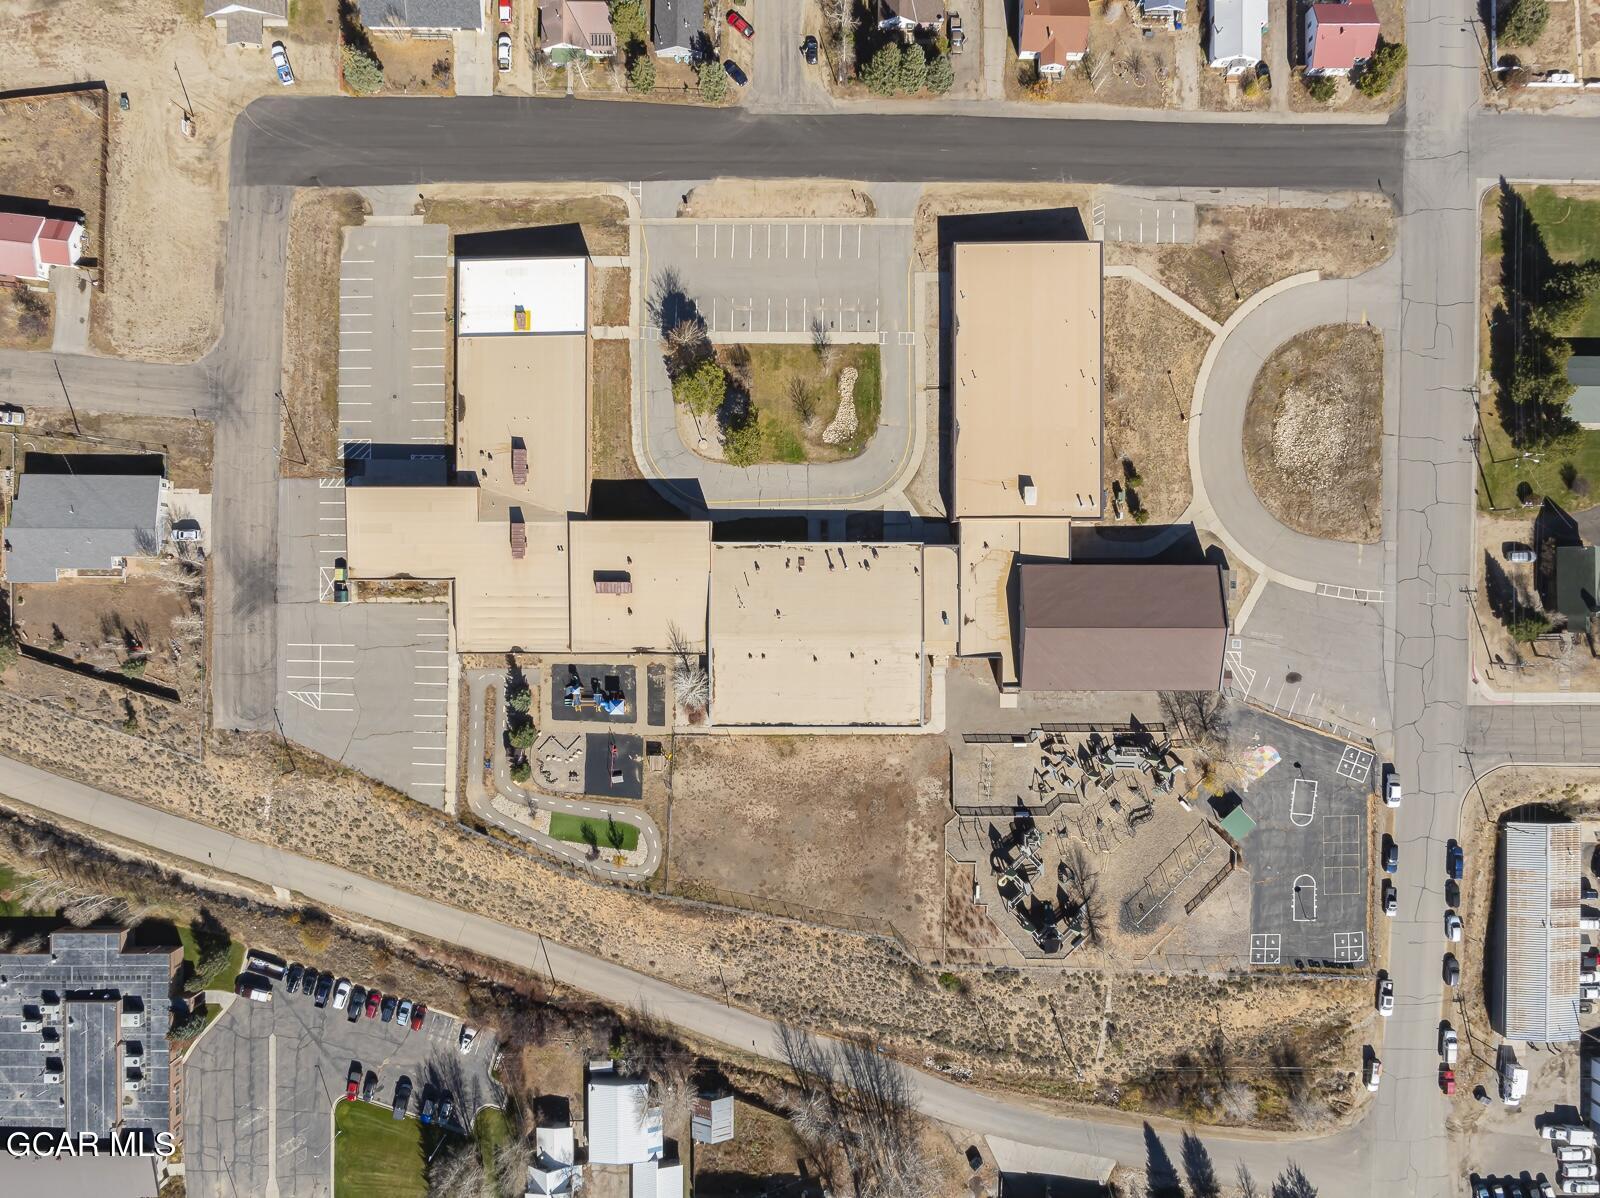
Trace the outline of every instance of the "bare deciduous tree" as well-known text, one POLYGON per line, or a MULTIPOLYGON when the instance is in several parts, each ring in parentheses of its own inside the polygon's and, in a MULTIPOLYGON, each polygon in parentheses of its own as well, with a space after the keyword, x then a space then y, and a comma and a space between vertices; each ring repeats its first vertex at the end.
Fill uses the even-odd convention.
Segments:
POLYGON ((1229 712, 1226 698, 1219 692, 1183 691, 1162 691, 1158 696, 1164 719, 1178 727, 1196 747, 1214 756, 1227 758, 1231 747, 1229 712))
POLYGON ((528 1168, 533 1158, 533 1147, 526 1133, 518 1132, 496 1147, 494 1154, 494 1186, 500 1198, 523 1198, 528 1189, 528 1168))
POLYGON ((1239 1191, 1239 1198, 1261 1198, 1260 1192, 1247 1166, 1240 1162, 1237 1167, 1237 1183, 1239 1191))
POLYGON ((816 392, 802 379, 797 377, 790 380, 789 395, 792 407, 803 425, 810 426, 817 416, 818 400, 816 392))
POLYGON ((427 1166, 427 1182, 429 1198, 494 1198, 494 1194, 486 1177, 475 1141, 464 1139, 453 1143, 441 1150, 427 1166))
POLYGON ((833 342, 829 331, 819 316, 813 318, 810 332, 812 348, 821 370, 827 374, 837 366, 840 351, 833 342))
POLYGON ((836 45, 839 51, 839 74, 841 81, 854 73, 854 33, 859 24, 855 0, 819 0, 820 7, 827 36, 831 44, 836 45))
POLYGON ((673 685, 677 703, 688 712, 704 712, 709 700, 709 677, 703 665, 701 655, 690 648, 682 632, 674 625, 669 625, 669 644, 673 657, 673 685))

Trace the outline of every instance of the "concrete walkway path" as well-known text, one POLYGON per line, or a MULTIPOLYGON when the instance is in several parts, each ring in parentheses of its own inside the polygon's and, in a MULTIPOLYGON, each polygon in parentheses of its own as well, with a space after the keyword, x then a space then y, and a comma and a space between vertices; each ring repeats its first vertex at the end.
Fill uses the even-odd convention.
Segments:
MULTIPOLYGON (((603 803, 588 798, 568 799, 522 787, 511 781, 504 737, 503 671, 487 669, 467 670, 470 706, 467 799, 469 810, 482 820, 531 843, 547 853, 580 866, 592 875, 634 882, 652 876, 661 863, 663 846, 659 829, 652 817, 640 807, 603 803), (563 840, 538 831, 522 820, 506 815, 493 805, 494 795, 522 807, 615 822, 637 828, 645 857, 635 866, 615 866, 592 855, 587 845, 563 840), (484 787, 482 763, 490 756, 485 749, 485 704, 493 693, 497 718, 492 747, 492 774, 496 794, 492 794, 484 787)), ((528 683, 537 695, 538 677, 529 677, 528 683)))
MULTIPOLYGON (((1385 430, 1392 429, 1397 399, 1397 334, 1399 315, 1399 264, 1393 259, 1351 280, 1318 280, 1314 273, 1291 277, 1250 297, 1228 320, 1206 356, 1197 379, 1189 426, 1194 498, 1188 516, 1195 524, 1213 529, 1233 551, 1265 578, 1297 589, 1322 593, 1360 592, 1375 599, 1383 589, 1384 553, 1382 544, 1364 545, 1317 538, 1287 528, 1263 506, 1250 483, 1245 468, 1243 441, 1246 410, 1254 380, 1267 359, 1282 343, 1314 327, 1338 323, 1369 323, 1385 335, 1385 430)), ((1392 512, 1392 482, 1385 481, 1383 511, 1392 512)))

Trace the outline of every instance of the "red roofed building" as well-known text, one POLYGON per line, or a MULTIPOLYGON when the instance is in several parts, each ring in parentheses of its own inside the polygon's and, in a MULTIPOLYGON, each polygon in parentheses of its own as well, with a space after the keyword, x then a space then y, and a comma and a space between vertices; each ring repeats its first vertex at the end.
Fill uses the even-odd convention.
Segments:
POLYGON ((19 279, 45 279, 50 266, 74 266, 80 258, 84 229, 81 221, 0 212, 0 276, 19 279))
POLYGON ((1347 75, 1358 65, 1371 57, 1379 40, 1380 24, 1374 5, 1369 2, 1319 3, 1309 6, 1305 21, 1306 71, 1307 76, 1347 75))
POLYGON ((1020 61, 1034 60, 1041 76, 1056 77, 1064 73, 1067 64, 1081 61, 1088 47, 1090 13, 1087 0, 1020 0, 1020 39, 1018 54, 1020 61))

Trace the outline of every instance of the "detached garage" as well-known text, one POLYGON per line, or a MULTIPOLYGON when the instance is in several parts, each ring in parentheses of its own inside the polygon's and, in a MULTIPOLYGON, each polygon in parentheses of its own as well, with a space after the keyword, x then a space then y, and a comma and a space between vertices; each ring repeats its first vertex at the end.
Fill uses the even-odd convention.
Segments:
POLYGON ((1221 574, 1216 565, 1096 564, 1050 563, 1020 566, 1021 689, 1025 691, 1211 691, 1220 688, 1227 629, 1221 574))

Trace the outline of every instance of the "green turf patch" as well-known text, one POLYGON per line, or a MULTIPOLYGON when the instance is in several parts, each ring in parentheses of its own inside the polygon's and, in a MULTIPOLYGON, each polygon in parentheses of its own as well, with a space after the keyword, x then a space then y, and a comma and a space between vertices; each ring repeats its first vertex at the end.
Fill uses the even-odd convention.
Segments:
POLYGON ((576 843, 593 843, 603 850, 616 849, 626 852, 635 849, 638 843, 638 828, 632 824, 618 823, 612 824, 608 821, 562 813, 551 813, 550 835, 558 839, 576 843), (620 845, 613 843, 613 829, 620 834, 620 845))
POLYGON ((486 1176, 495 1177, 495 1158, 501 1147, 511 1139, 512 1133, 506 1113, 498 1107, 485 1107, 478 1115, 475 1122, 474 1132, 486 1176))
MULTIPOLYGON (((1518 189, 1552 259, 1562 262, 1577 261, 1600 257, 1600 199, 1574 198, 1548 186, 1518 189)), ((1571 338, 1600 338, 1600 294, 1597 294, 1580 310, 1564 333, 1571 338)))
POLYGON ((335 1114, 334 1198, 427 1198, 423 1129, 416 1119, 393 1120, 391 1110, 370 1103, 339 1101, 335 1114))
POLYGON ((214 970, 209 977, 200 977, 198 971, 204 952, 191 924, 180 924, 177 929, 178 937, 184 951, 184 961, 189 966, 193 980, 203 988, 216 989, 228 989, 242 969, 246 946, 242 942, 230 940, 226 964, 214 970))

